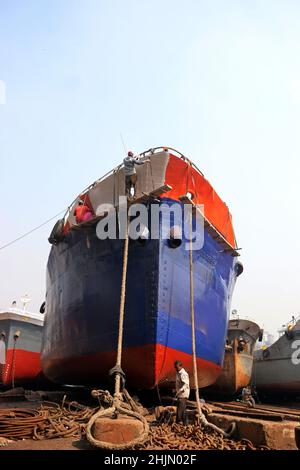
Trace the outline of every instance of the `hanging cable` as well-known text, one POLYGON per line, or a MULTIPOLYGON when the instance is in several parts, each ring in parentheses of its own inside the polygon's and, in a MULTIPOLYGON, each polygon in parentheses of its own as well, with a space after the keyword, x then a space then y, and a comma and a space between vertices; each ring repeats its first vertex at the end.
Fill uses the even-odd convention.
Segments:
POLYGON ((231 437, 236 428, 236 424, 233 423, 230 430, 226 432, 226 431, 220 428, 207 420, 202 411, 202 409, 199 394, 199 386, 198 379, 197 360, 196 343, 195 320, 194 295, 193 270, 193 241, 192 237, 193 221, 193 210, 191 210, 189 216, 189 234, 190 238, 189 243, 189 263, 190 285, 190 312, 192 332, 192 353, 193 375, 195 390, 196 401, 199 421, 204 427, 210 428, 221 434, 227 438, 231 437))
POLYGON ((29 235, 35 231, 39 229, 53 220, 63 213, 67 212, 66 211, 66 209, 64 209, 52 217, 41 224, 35 227, 34 228, 15 239, 0 247, 0 251, 1 250, 8 247, 9 246, 22 239, 29 235))
MULTIPOLYGON (((116 370, 115 379, 115 389, 110 408, 105 409, 101 409, 95 414, 91 418, 87 426, 86 435, 89 442, 96 447, 108 450, 123 450, 138 444, 144 443, 147 438, 149 431, 149 426, 145 418, 139 412, 130 410, 124 407, 123 397, 124 395, 124 390, 121 390, 121 366, 123 350, 123 336, 124 316, 126 293, 126 287, 127 271, 129 244, 129 235, 128 230, 129 218, 127 213, 125 239, 124 244, 123 263, 120 300, 119 319, 117 354, 116 364, 114 368, 116 370), (112 426, 117 423, 117 416, 119 415, 134 418, 142 423, 143 428, 136 437, 123 439, 123 443, 116 443, 98 439, 93 436, 93 425, 99 418, 108 417, 112 418, 112 426)), ((133 402, 127 391, 125 391, 125 398, 130 401, 133 402)), ((130 420, 126 426, 130 428, 130 420)), ((104 432, 104 440, 106 437, 104 432)))

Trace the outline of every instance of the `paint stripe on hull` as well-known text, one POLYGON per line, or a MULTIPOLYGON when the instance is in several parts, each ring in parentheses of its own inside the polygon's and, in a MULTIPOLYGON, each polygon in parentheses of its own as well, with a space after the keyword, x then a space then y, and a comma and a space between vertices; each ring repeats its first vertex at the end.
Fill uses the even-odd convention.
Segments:
MULTIPOLYGON (((15 383, 21 384, 35 380, 41 373, 40 353, 36 352, 28 351, 20 349, 16 349, 14 363, 15 361, 15 371, 14 375, 15 383)), ((12 383, 13 365, 13 349, 8 349, 6 355, 6 363, 2 369, 2 383, 5 385, 9 385, 12 383)))
MULTIPOLYGON (((174 382, 175 378, 174 361, 179 360, 183 362, 185 368, 192 376, 192 355, 159 344, 147 345, 148 346, 126 348, 123 352, 123 359, 122 366, 126 374, 126 378, 129 386, 137 387, 149 389, 154 388, 156 384, 170 388, 170 384, 174 382)), ((100 352, 94 354, 66 359, 49 359, 45 361, 44 367, 47 371, 49 377, 55 382, 61 383, 63 381, 76 384, 88 384, 92 385, 91 378, 99 384, 107 382, 108 372, 115 364, 116 358, 116 351, 100 352)), ((203 387, 211 383, 216 379, 220 372, 220 367, 214 363, 198 358, 197 361, 199 377, 199 386, 203 387)))

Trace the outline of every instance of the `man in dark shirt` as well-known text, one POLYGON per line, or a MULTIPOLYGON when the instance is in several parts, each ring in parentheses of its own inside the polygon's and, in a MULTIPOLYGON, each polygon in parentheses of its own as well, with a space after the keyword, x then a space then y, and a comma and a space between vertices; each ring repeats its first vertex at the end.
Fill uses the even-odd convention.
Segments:
POLYGON ((128 156, 124 158, 123 162, 124 166, 125 182, 125 192, 128 197, 131 197, 131 189, 133 188, 134 192, 134 196, 136 191, 135 189, 136 185, 137 177, 135 166, 136 165, 142 165, 147 162, 150 162, 150 159, 142 161, 138 159, 134 156, 132 151, 129 151, 127 155, 128 156))

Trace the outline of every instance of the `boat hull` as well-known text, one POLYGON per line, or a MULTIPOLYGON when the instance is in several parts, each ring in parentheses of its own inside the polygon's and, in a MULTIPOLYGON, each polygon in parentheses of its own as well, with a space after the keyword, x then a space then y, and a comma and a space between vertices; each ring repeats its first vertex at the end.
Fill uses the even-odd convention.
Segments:
POLYGON ((15 384, 22 385, 36 382, 42 373, 41 367, 40 356, 42 333, 42 326, 24 321, 20 321, 7 318, 4 320, 0 320, 0 330, 5 333, 5 339, 2 344, 5 355, 5 359, 1 365, 1 372, 0 383, 5 386, 15 384), (14 336, 17 331, 21 333, 15 342, 14 336))
POLYGON ((252 374, 253 364, 253 354, 255 345, 258 339, 262 335, 262 331, 257 324, 251 321, 243 319, 229 320, 224 360, 221 373, 214 384, 204 391, 209 394, 228 396, 234 396, 250 383, 252 374), (243 346, 239 348, 239 340, 241 337, 245 342, 243 346))
POLYGON ((274 343, 266 349, 255 351, 255 358, 253 376, 253 383, 256 387, 258 391, 268 394, 273 394, 300 395, 300 322, 293 329, 282 336, 274 343))
MULTIPOLYGON (((116 357, 123 250, 123 240, 98 240, 94 226, 69 231, 64 242, 52 247, 48 262, 47 276, 46 314, 43 334, 42 355, 42 366, 44 374, 52 381, 71 384, 99 384, 107 382, 109 369, 115 365, 116 357)), ((181 360, 188 371, 192 373, 192 355, 189 295, 189 255, 184 243, 176 249, 170 247, 167 240, 147 240, 144 244, 130 239, 126 293, 122 364, 129 386, 145 389, 150 389, 156 386, 173 387, 175 373, 173 364, 175 360, 181 360)), ((207 386, 215 381, 220 371, 224 353, 224 348, 231 297, 236 277, 236 258, 224 251, 206 230, 203 249, 194 252, 194 270, 197 358, 200 387, 207 386)), ((175 202, 170 200, 163 200, 167 205, 175 202)))
POLYGON ((253 362, 253 358, 251 355, 232 353, 226 350, 221 373, 214 384, 205 391, 214 394, 225 396, 233 396, 239 392, 244 387, 248 386, 251 380, 253 362))

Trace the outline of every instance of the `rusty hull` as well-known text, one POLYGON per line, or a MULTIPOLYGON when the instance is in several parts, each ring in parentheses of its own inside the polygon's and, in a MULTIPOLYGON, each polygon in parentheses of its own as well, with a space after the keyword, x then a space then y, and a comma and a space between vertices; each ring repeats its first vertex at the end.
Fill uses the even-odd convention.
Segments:
POLYGON ((253 365, 253 357, 254 347, 258 339, 263 333, 257 324, 247 320, 237 319, 235 320, 230 320, 229 324, 224 358, 223 362, 222 371, 217 380, 212 386, 203 389, 204 393, 221 395, 232 396, 240 392, 242 388, 248 386, 251 380, 253 365), (241 338, 245 341, 240 342, 241 338))
POLYGON ((251 379, 253 363, 253 356, 249 354, 243 352, 239 353, 235 344, 234 351, 227 351, 226 350, 221 374, 215 383, 212 387, 216 392, 221 393, 228 395, 233 395, 243 388, 249 385, 251 379))

